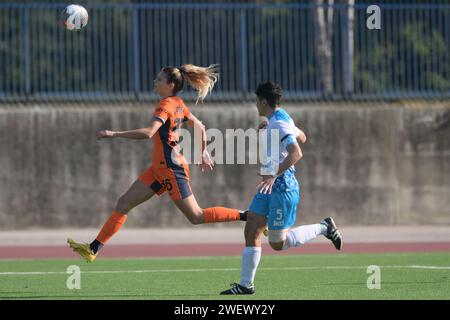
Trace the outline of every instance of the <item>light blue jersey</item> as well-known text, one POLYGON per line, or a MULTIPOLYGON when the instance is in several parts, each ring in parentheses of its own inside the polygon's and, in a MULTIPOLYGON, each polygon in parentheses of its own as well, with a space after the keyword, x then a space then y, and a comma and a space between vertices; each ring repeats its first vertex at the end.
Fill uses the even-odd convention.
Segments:
MULTIPOLYGON (((279 109, 268 118, 269 122, 263 136, 265 144, 265 156, 261 170, 261 174, 273 175, 277 172, 280 164, 284 161, 288 154, 287 150, 287 146, 293 143, 296 143, 296 138, 299 134, 299 130, 295 125, 290 116, 283 109, 279 109)), ((292 166, 276 179, 273 188, 276 191, 290 191, 298 189, 298 183, 295 177, 295 168, 292 166)))
MULTIPOLYGON (((268 217, 268 222, 269 230, 273 230, 286 229, 295 224, 296 216, 296 209, 300 200, 299 185, 295 176, 295 168, 292 166, 276 179, 271 194, 262 194, 258 192, 255 196, 250 207, 250 211, 268 217)), ((269 122, 263 137, 265 144, 265 158, 261 170, 261 174, 273 175, 277 172, 280 164, 284 161, 288 154, 286 147, 293 143, 297 143, 296 138, 300 132, 289 115, 283 109, 279 109, 268 117, 269 122)))

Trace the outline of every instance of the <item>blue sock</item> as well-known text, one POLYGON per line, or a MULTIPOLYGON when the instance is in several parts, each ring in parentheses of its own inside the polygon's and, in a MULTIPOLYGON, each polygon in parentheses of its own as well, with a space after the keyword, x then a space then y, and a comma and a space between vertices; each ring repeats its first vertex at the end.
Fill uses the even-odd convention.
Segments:
POLYGON ((90 248, 93 252, 95 255, 103 246, 103 244, 96 239, 90 244, 90 248))

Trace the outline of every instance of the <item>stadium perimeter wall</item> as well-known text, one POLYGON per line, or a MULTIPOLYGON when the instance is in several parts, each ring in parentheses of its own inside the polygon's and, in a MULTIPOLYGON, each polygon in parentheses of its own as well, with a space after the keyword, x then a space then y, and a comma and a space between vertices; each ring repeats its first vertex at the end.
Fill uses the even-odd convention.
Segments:
MULTIPOLYGON (((450 224, 450 106, 448 102, 420 104, 406 102, 401 104, 309 104, 287 105, 286 109, 308 136, 309 140, 303 147, 304 156, 297 168, 297 174, 301 184, 302 199, 298 212, 298 223, 313 223, 328 215, 335 216, 342 225, 395 225, 450 224)), ((118 139, 97 141, 94 134, 100 129, 126 130, 145 126, 151 117, 153 105, 67 105, 63 106, 37 104, 30 106, 0 105, 0 230, 39 228, 81 227, 99 227, 110 214, 118 198, 149 164, 152 144, 149 140, 132 140, 118 139)), ((204 174, 191 165, 191 181, 197 200, 202 207, 216 205, 247 208, 253 196, 259 179, 256 165, 218 165, 212 173, 204 174)), ((210 106, 206 104, 191 109, 210 128, 255 128, 260 120, 253 104, 210 106)), ((127 227, 181 227, 190 225, 171 202, 167 194, 153 199, 130 212, 133 218, 128 220, 127 227)), ((216 227, 227 227, 226 223, 216 227)))

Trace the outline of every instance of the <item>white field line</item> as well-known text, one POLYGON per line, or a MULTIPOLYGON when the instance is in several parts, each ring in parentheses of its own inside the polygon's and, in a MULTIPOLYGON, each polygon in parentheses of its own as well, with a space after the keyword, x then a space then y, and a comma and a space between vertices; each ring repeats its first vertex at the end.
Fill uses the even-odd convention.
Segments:
MULTIPOLYGON (((84 274, 111 274, 134 273, 167 273, 190 272, 219 272, 240 271, 240 268, 204 268, 200 269, 156 269, 134 270, 115 270, 93 271, 80 271, 84 274)), ((367 269, 368 266, 313 266, 309 267, 270 267, 260 268, 259 271, 290 271, 313 270, 322 270, 345 269, 351 270, 354 269, 367 269)), ((437 266, 415 265, 389 265, 387 266, 378 266, 382 269, 415 269, 438 270, 450 270, 450 266, 437 266)), ((0 276, 29 275, 52 275, 69 274, 64 271, 50 271, 48 272, 0 272, 0 276)))

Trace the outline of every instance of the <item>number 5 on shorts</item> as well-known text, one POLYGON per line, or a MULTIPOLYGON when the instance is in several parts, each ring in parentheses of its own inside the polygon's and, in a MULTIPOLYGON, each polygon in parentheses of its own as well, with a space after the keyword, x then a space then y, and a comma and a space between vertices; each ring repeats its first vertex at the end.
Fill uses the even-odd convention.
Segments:
POLYGON ((282 209, 277 209, 276 212, 276 220, 282 220, 283 216, 283 212, 282 209))
POLYGON ((173 190, 172 189, 172 185, 170 181, 170 179, 164 179, 166 180, 162 180, 161 185, 169 191, 173 190))

